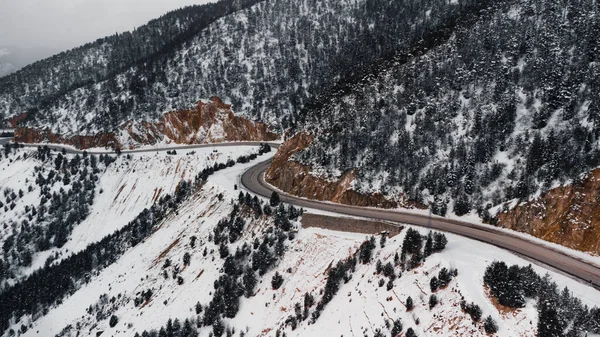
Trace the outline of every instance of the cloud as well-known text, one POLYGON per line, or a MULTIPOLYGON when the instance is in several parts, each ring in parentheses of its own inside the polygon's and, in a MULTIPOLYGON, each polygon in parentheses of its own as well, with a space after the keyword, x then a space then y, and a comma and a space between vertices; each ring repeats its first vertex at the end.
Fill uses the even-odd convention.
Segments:
POLYGON ((60 50, 69 49, 114 33, 132 30, 165 13, 188 5, 212 2, 208 0, 0 0, 0 46, 15 45, 26 47, 48 47, 60 50))

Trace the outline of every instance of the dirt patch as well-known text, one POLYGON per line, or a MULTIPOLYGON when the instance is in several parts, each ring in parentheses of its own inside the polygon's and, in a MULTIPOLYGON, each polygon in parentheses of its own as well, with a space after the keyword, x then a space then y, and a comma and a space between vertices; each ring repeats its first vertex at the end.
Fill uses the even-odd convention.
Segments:
POLYGON ((156 203, 158 200, 162 192, 162 188, 156 188, 155 187, 154 192, 152 199, 152 204, 156 203))
POLYGON ((520 311, 520 309, 516 308, 506 307, 508 306, 501 305, 496 297, 492 295, 487 285, 484 285, 484 291, 485 295, 489 298, 492 303, 496 308, 500 314, 500 315, 505 317, 509 315, 516 316, 520 311))
POLYGON ((124 183, 119 189, 114 199, 113 200, 113 205, 116 202, 119 197, 119 196, 125 187, 126 187, 127 183, 124 183))
POLYGON ((169 245, 166 249, 162 251, 159 255, 153 262, 153 263, 152 267, 156 266, 170 251, 170 250, 178 244, 180 240, 180 238, 177 238, 176 240, 169 245))
POLYGON ((302 218, 302 224, 303 228, 308 228, 313 227, 339 231, 368 234, 378 234, 384 232, 388 232, 390 238, 400 233, 404 227, 388 223, 375 221, 341 217, 335 217, 315 214, 305 213, 302 218))
POLYGON ((592 171, 584 178, 569 185, 555 188, 550 190, 533 200, 521 203, 511 209, 506 204, 506 209, 498 214, 496 220, 498 226, 530 234, 541 239, 559 244, 567 247, 596 255, 600 255, 600 168, 592 171))

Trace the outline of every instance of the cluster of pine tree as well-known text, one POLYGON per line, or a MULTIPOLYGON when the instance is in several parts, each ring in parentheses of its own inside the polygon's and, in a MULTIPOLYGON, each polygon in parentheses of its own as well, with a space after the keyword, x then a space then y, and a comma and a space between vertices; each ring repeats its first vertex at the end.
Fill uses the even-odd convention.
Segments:
MULTIPOLYGON (((291 205, 286 208, 281 202, 274 214, 262 211, 261 202, 257 197, 252 197, 248 194, 241 193, 229 216, 218 222, 208 239, 218 248, 219 255, 223 262, 222 273, 215 282, 213 296, 210 302, 205 305, 198 303, 195 308, 197 316, 193 328, 193 332, 173 329, 175 323, 171 322, 157 331, 143 331, 140 336, 146 337, 181 336, 197 336, 197 329, 204 327, 209 327, 214 337, 219 337, 226 333, 229 337, 236 330, 225 326, 223 319, 235 317, 239 310, 239 304, 241 296, 250 297, 254 296, 254 289, 261 276, 274 267, 276 263, 284 254, 286 240, 293 238, 291 221, 297 218, 299 212, 291 205), (242 238, 247 221, 255 221, 266 216, 274 224, 252 240, 249 238, 233 252, 230 252, 230 246, 242 238), (250 216, 250 220, 244 219, 250 216)), ((273 288, 277 290, 283 281, 282 275, 277 272, 273 278, 273 288)), ((194 322, 188 319, 184 322, 194 322)))
POLYGON ((538 321, 537 331, 539 336, 581 336, 589 333, 600 334, 600 309, 596 307, 590 309, 571 293, 566 286, 561 292, 547 273, 542 277, 535 272, 531 266, 521 267, 514 265, 509 267, 503 262, 496 261, 487 267, 484 276, 484 282, 489 288, 492 295, 504 306, 515 308, 523 307, 527 298, 537 299, 538 321))
POLYGON ((422 55, 417 52, 416 57, 398 58, 384 69, 339 94, 323 98, 323 104, 301 112, 296 130, 312 132, 315 138, 308 149, 296 155, 303 164, 315 165, 319 172, 343 172, 358 167, 358 185, 363 192, 374 192, 374 186, 381 186, 383 194, 395 193, 420 202, 430 203, 435 214, 444 215, 452 203, 454 214, 463 215, 474 209, 485 217, 489 207, 514 198, 526 198, 538 191, 544 191, 555 184, 577 179, 580 174, 600 165, 600 100, 596 94, 600 89, 600 68, 596 67, 599 41, 591 37, 600 33, 600 22, 597 18, 598 9, 594 1, 531 0, 516 5, 511 1, 481 2, 487 9, 472 15, 477 21, 467 17, 451 30, 451 38, 437 40, 436 47, 422 55))
MULTIPOLYGON (((36 175, 35 181, 28 181, 27 193, 20 189, 17 193, 9 189, 4 189, 5 200, 0 202, 0 206, 7 212, 15 208, 16 202, 35 190, 40 190, 39 204, 25 204, 23 208, 24 212, 16 214, 13 218, 1 224, 4 229, 11 228, 11 234, 6 236, 3 241, 0 263, 0 285, 6 280, 14 277, 18 268, 31 266, 34 253, 48 250, 54 247, 61 248, 66 242, 73 228, 87 217, 96 192, 96 184, 100 176, 104 171, 115 159, 107 155, 93 156, 84 152, 82 156, 78 154, 70 157, 63 153, 52 153, 48 147, 38 147, 36 153, 22 152, 23 156, 30 155, 39 161, 39 165, 34 168, 36 175)), ((51 263, 55 256, 51 256, 47 263, 51 263)), ((10 161, 12 157, 8 157, 4 160, 10 161)), ((13 155, 19 155, 18 151, 13 155)))

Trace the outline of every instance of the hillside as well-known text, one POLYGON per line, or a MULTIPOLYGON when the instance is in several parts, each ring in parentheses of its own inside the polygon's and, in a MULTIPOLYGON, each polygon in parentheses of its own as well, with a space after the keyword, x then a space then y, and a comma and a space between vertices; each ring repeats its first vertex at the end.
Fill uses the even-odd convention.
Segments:
MULTIPOLYGON (((35 274, 19 287, 0 292, 0 300, 10 305, 0 308, 3 325, 7 311, 19 310, 20 314, 10 320, 5 335, 38 336, 110 335, 115 336, 210 336, 234 335, 255 336, 323 336, 332 334, 382 336, 400 333, 408 337, 410 329, 419 336, 441 336, 460 335, 487 336, 483 326, 497 325, 497 336, 535 336, 541 321, 548 319, 535 298, 523 297, 527 301, 512 308, 500 306, 484 286, 496 287, 489 264, 498 259, 525 267, 516 271, 526 284, 537 281, 549 290, 538 295, 563 307, 560 313, 562 328, 574 331, 598 332, 597 309, 584 309, 582 305, 598 306, 600 295, 597 291, 554 272, 544 278, 545 269, 535 266, 530 270, 527 261, 497 248, 451 235, 434 234, 404 226, 399 234, 389 237, 340 232, 319 228, 303 228, 302 214, 289 205, 270 207, 267 202, 235 190, 236 177, 253 163, 239 163, 209 175, 205 182, 175 189, 167 188, 156 198, 156 185, 143 186, 141 197, 121 197, 138 178, 148 182, 162 180, 146 178, 152 173, 172 174, 173 167, 180 167, 172 182, 178 181, 182 169, 207 166, 228 154, 208 152, 191 155, 141 154, 118 158, 101 177, 121 174, 125 188, 114 178, 108 180, 113 188, 104 185, 106 198, 126 201, 147 200, 136 205, 136 210, 154 200, 154 205, 132 218, 119 220, 119 225, 99 231, 86 231, 88 238, 73 234, 68 242, 76 253, 35 274), (63 279, 46 284, 42 280, 60 270, 67 279, 68 292, 44 292, 47 287, 63 289, 63 279), (29 294, 22 302, 14 302, 19 291, 29 294), (93 257, 92 265, 76 263, 93 257), (558 289, 571 288, 561 295, 558 289), (473 257, 472 250, 482 253, 473 257), (407 308, 409 296, 413 304, 407 308), (166 198, 170 190, 174 197, 166 198)), ((90 212, 89 220, 96 218, 97 224, 108 222, 101 212, 90 212)), ((97 199, 92 206, 106 204, 97 199)))
MULTIPOLYGON (((52 106, 58 107, 58 102, 65 94, 75 92, 81 95, 77 89, 111 79, 115 80, 116 75, 132 67, 160 57, 175 47, 185 42, 219 18, 256 3, 256 1, 233 1, 226 0, 199 6, 191 6, 170 12, 132 31, 105 37, 71 50, 60 53, 32 64, 15 73, 0 79, 0 121, 25 112, 33 113, 34 111, 52 106)), ((87 108, 91 108, 93 98, 89 97, 87 108)), ((193 102, 202 97, 197 97, 189 102, 193 102)))
POLYGON ((263 123, 253 121, 234 115, 230 105, 224 103, 217 97, 213 97, 206 101, 200 100, 193 109, 173 111, 165 114, 157 121, 131 120, 123 124, 115 132, 106 132, 88 136, 76 135, 69 137, 65 137, 60 134, 53 133, 51 129, 38 129, 27 127, 18 127, 15 132, 14 141, 26 143, 43 143, 47 142, 72 145, 79 149, 94 148, 132 149, 149 145, 186 144, 208 144, 229 141, 272 141, 279 139, 279 135, 269 130, 268 126, 263 123))
POLYGON ((193 180, 208 167, 252 154, 258 148, 251 146, 240 146, 221 149, 205 148, 172 155, 156 154, 144 154, 116 157, 107 155, 95 156, 65 155, 48 150, 10 149, 0 158, 0 184, 3 196, 0 205, 4 211, 0 213, 0 241, 3 249, 0 258, 0 285, 19 280, 40 268, 84 249, 89 245, 118 230, 134 219, 145 209, 151 206, 164 196, 176 192, 182 181, 193 180))
POLYGON ((479 8, 479 2, 470 0, 457 3, 437 0, 427 4, 412 0, 403 4, 378 0, 285 1, 276 0, 261 2, 222 17, 208 25, 201 27, 185 41, 171 46, 163 53, 152 56, 143 62, 128 65, 117 74, 72 86, 49 99, 40 96, 37 92, 44 92, 45 86, 26 93, 13 91, 14 84, 2 80, 0 85, 10 89, 0 97, 0 111, 7 118, 25 111, 28 115, 27 126, 38 128, 51 128, 54 133, 70 136, 112 132, 127 120, 154 119, 170 111, 190 108, 198 99, 214 96, 219 96, 241 114, 273 125, 286 127, 293 125, 298 111, 312 98, 323 95, 337 83, 344 83, 360 77, 398 50, 406 50, 427 33, 462 15, 461 8, 479 8), (19 102, 22 96, 26 104, 19 102))
MULTIPOLYGON (((418 50, 409 57, 400 55, 384 69, 322 100, 314 107, 304 109, 300 115, 295 137, 289 137, 291 144, 304 134, 312 138, 310 144, 270 170, 289 173, 292 177, 300 166, 314 178, 343 184, 353 193, 364 195, 383 195, 387 202, 429 204, 435 214, 475 214, 486 220, 492 218, 487 209, 514 199, 525 201, 538 196, 553 188, 573 182, 600 165, 598 92, 597 43, 588 40, 599 31, 595 2, 528 1, 496 2, 470 20, 462 21, 443 39, 426 51, 418 50)), ((286 191, 301 195, 300 188, 272 176, 270 182, 286 191)), ((568 243, 570 233, 556 232, 553 237, 568 236, 563 240, 568 243)), ((597 201, 589 200, 587 207, 597 207, 597 201)), ((588 225, 598 228, 599 223, 593 221, 588 225)))

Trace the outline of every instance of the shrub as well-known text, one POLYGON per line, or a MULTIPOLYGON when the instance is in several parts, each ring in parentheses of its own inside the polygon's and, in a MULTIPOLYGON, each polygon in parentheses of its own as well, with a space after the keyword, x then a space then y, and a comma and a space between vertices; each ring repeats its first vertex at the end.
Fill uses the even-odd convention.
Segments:
POLYGON ((279 272, 276 272, 272 279, 271 283, 274 290, 275 289, 279 289, 283 282, 283 278, 279 272))
POLYGON ((464 301, 461 301, 460 306, 461 304, 461 309, 465 312, 470 315, 473 320, 473 321, 477 322, 481 319, 482 315, 482 311, 480 307, 474 303, 469 304, 464 301))
POLYGON ((431 280, 430 281, 430 288, 431 292, 436 292, 439 287, 439 282, 436 276, 433 276, 431 280))
POLYGON ((484 328, 487 334, 495 333, 498 331, 498 327, 497 324, 494 319, 490 316, 487 316, 484 322, 484 328))
POLYGON ((436 295, 435 294, 431 294, 429 300, 429 304, 430 310, 438 304, 438 299, 436 295))
POLYGON ((109 326, 112 328, 116 326, 118 322, 118 317, 114 315, 113 314, 110 318, 109 322, 109 326))
POLYGON ((406 305, 407 311, 413 310, 412 309, 414 306, 412 298, 409 296, 406 300, 406 305))

